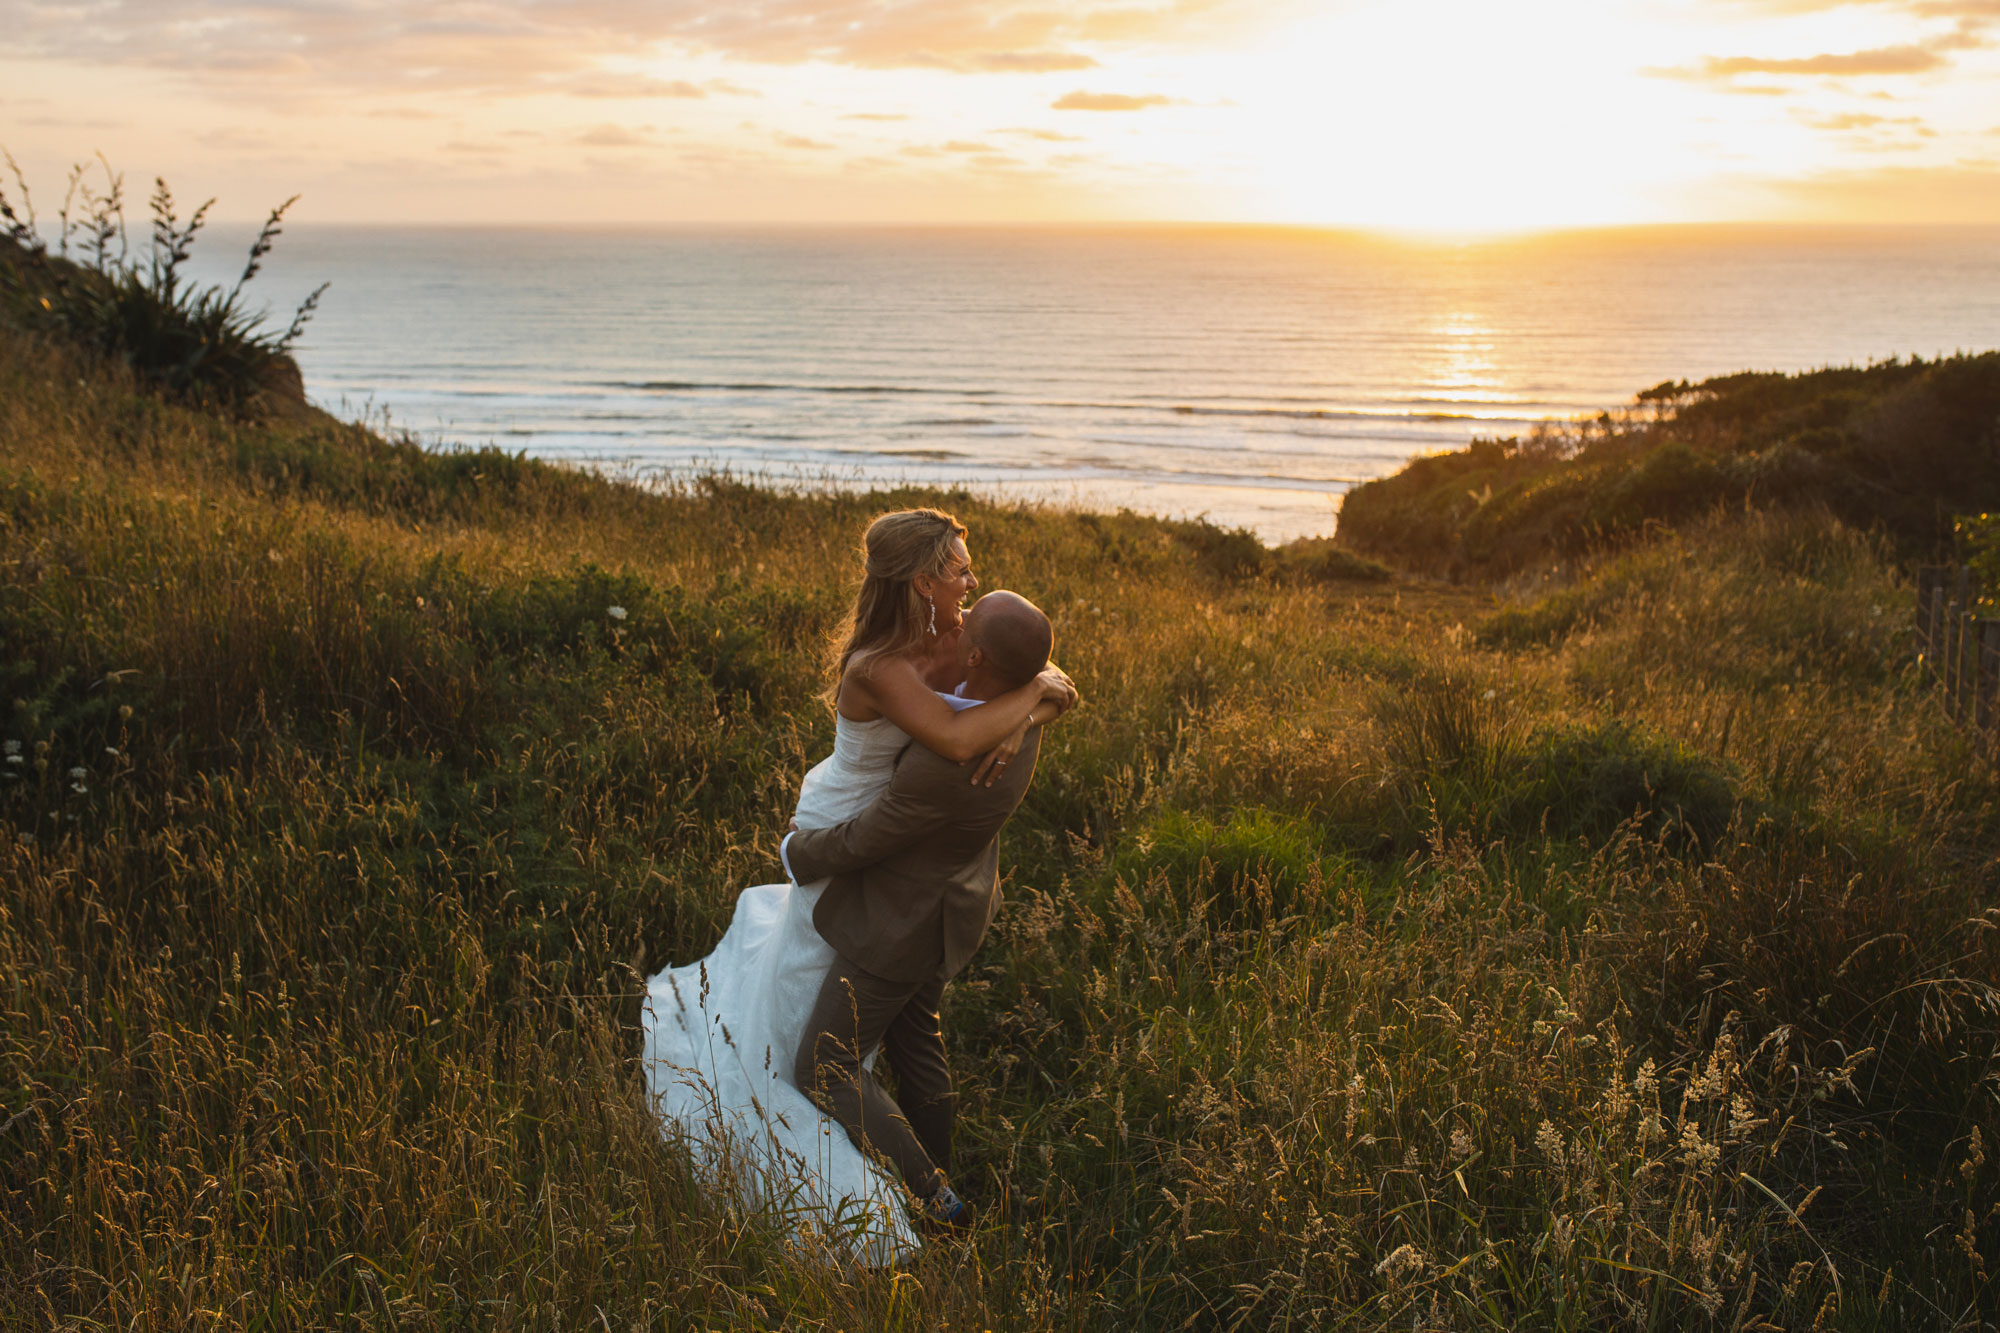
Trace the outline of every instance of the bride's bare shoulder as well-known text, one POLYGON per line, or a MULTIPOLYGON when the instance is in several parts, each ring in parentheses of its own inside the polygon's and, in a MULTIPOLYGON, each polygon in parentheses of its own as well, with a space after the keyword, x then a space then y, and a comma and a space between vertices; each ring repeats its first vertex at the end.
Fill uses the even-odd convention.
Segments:
POLYGON ((836 707, 838 714, 854 722, 876 721, 883 716, 882 699, 928 688, 917 668, 909 659, 898 656, 881 656, 863 662, 850 664, 843 674, 836 694, 836 707))

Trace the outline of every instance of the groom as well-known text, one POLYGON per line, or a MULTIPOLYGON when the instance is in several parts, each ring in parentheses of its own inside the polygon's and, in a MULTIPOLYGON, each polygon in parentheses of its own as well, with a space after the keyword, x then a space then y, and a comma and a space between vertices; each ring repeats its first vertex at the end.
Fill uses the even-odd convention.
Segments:
MULTIPOLYGON (((945 983, 966 965, 998 908, 996 833, 1022 800, 1031 776, 1042 732, 1036 728, 988 787, 968 781, 968 771, 913 742, 903 751, 888 790, 866 812, 842 825, 789 833, 779 852, 795 884, 830 878, 814 910, 814 925, 838 954, 806 1025, 795 1068, 796 1085, 842 1125, 863 1152, 878 1151, 894 1162, 928 1222, 967 1226, 971 1213, 946 1181, 956 1104, 940 1029, 939 1004, 945 983), (879 1043, 897 1079, 893 1103, 861 1061, 879 1043)), ((1052 644, 1051 624, 1040 610, 1014 593, 993 592, 979 600, 966 615, 959 651, 966 696, 985 702, 1029 682, 1046 666, 1052 644)))

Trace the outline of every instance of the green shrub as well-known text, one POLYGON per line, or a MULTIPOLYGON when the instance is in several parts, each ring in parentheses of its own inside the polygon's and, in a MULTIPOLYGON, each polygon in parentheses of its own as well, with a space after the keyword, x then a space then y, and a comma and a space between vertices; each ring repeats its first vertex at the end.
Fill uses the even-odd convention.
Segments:
POLYGON ((202 287, 186 282, 182 270, 214 199, 203 204, 183 223, 165 181, 158 179, 151 201, 151 239, 143 260, 131 254, 126 235, 122 177, 105 165, 103 191, 90 188, 81 166, 70 178, 72 200, 81 192, 82 212, 75 221, 66 216, 53 253, 33 225, 0 193, 0 217, 8 226, 0 253, 0 314, 31 330, 49 333, 127 367, 167 394, 183 401, 241 411, 278 398, 303 399, 303 386, 290 355, 326 288, 324 283, 302 302, 284 332, 266 330, 265 316, 247 309, 242 294, 281 232, 281 221, 296 197, 273 209, 252 245, 245 268, 233 287, 202 287), (69 260, 71 242, 79 236, 88 264, 69 260))
POLYGON ((1970 572, 1979 607, 1983 613, 1990 615, 2000 610, 2000 513, 1983 512, 1958 519, 1956 530, 1960 558, 1970 572))
POLYGON ((1667 384, 1639 395, 1640 411, 1594 424, 1574 447, 1548 449, 1513 440, 1482 440, 1452 454, 1416 460, 1397 474, 1352 489, 1343 503, 1337 537, 1345 545, 1416 570, 1458 577, 1503 575, 1549 558, 1564 558, 1628 542, 1653 528, 1681 524, 1720 505, 1827 509, 1855 527, 1884 529, 1906 554, 1932 554, 1949 542, 1949 515, 2000 506, 2000 352, 1789 374, 1722 376, 1699 385, 1667 384))
POLYGON ((1274 559, 1275 570, 1282 577, 1301 583, 1384 582, 1394 578, 1393 572, 1386 566, 1340 545, 1332 538, 1297 539, 1277 549, 1274 559))
POLYGON ((1138 893, 1163 880, 1182 908, 1206 900, 1212 919, 1240 928, 1285 915, 1295 906, 1299 892, 1319 867, 1318 839, 1311 828, 1301 819, 1259 807, 1237 808, 1221 820, 1176 809, 1162 810, 1123 836, 1112 864, 1113 873, 1138 893))
POLYGON ((1600 840, 1630 821, 1649 839, 1713 846, 1734 819, 1739 800, 1734 779, 1725 768, 1683 745, 1650 734, 1628 721, 1614 720, 1581 728, 1544 731, 1525 749, 1508 784, 1511 793, 1502 816, 1503 824, 1521 834, 1547 827, 1549 833, 1600 840))

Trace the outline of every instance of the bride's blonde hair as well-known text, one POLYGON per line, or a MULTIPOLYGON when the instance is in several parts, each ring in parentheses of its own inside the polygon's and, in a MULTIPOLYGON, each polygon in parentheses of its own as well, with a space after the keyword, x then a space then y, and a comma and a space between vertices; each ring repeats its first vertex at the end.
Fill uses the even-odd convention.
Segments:
POLYGON ((951 543, 966 536, 967 529, 947 512, 924 508, 884 513, 871 522, 862 541, 865 576, 854 605, 849 628, 834 653, 833 678, 827 689, 828 700, 836 700, 840 681, 850 669, 866 674, 883 657, 915 653, 925 645, 934 613, 912 582, 920 574, 940 575, 957 559, 951 543))

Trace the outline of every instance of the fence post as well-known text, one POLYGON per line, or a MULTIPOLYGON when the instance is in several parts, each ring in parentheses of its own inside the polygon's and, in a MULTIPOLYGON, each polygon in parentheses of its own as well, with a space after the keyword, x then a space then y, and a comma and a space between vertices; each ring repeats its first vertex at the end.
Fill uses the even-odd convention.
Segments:
POLYGON ((1950 695, 1953 717, 1963 717, 1967 715, 1974 674, 1967 671, 1968 650, 1976 641, 1969 567, 1961 565, 1956 568, 1955 602, 1957 609, 1953 625, 1950 695))
POLYGON ((1945 566, 1923 564, 1916 569, 1916 603, 1915 614, 1917 662, 1921 668, 1935 664, 1936 648, 1933 638, 1935 631, 1933 591, 1944 582, 1945 566))
POLYGON ((1990 729, 1996 725, 1996 712, 2000 710, 2000 620, 1986 619, 1981 621, 1977 662, 1977 720, 1980 727, 1990 729))
POLYGON ((1942 644, 1945 615, 1945 590, 1942 578, 1931 587, 1930 610, 1928 622, 1925 666, 1934 680, 1942 681, 1942 644))

